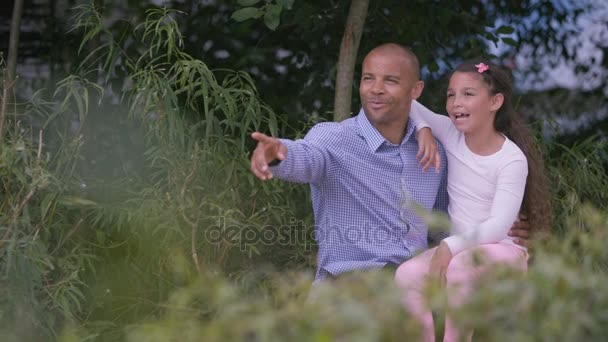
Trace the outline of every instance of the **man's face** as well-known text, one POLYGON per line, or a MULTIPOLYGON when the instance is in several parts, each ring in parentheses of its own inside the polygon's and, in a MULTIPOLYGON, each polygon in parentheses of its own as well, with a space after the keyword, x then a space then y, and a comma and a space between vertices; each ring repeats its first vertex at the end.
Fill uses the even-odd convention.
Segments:
POLYGON ((361 80, 359 90, 363 108, 368 119, 377 128, 394 124, 403 124, 408 118, 412 100, 419 97, 423 87, 422 82, 418 80, 404 53, 395 49, 374 50, 368 54, 363 63, 361 80))

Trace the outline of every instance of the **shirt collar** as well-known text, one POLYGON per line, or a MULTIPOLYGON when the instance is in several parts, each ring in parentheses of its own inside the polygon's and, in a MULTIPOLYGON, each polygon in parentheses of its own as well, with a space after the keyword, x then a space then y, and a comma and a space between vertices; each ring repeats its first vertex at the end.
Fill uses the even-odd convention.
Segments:
MULTIPOLYGON (((368 145, 373 152, 376 152, 381 145, 385 142, 388 144, 393 144, 385 139, 375 127, 371 124, 367 118, 363 109, 362 108, 357 116, 357 121, 359 128, 360 134, 366 141, 368 145)), ((410 119, 407 126, 406 133, 400 145, 406 143, 413 135, 415 138, 415 134, 413 134, 416 130, 413 123, 410 119)))

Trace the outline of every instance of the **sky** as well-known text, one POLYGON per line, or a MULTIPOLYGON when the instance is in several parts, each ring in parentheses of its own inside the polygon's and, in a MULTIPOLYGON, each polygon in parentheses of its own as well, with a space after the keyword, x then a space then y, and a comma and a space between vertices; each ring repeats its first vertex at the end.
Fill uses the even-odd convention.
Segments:
MULTIPOLYGON (((603 92, 608 96, 608 70, 601 66, 603 55, 602 48, 608 48, 608 0, 578 0, 576 5, 589 4, 593 10, 587 11, 579 16, 576 22, 563 23, 559 28, 572 31, 576 34, 569 34, 563 43, 568 52, 574 56, 573 60, 568 61, 562 58, 556 61, 554 51, 546 51, 547 59, 532 60, 528 54, 535 48, 531 46, 522 46, 514 61, 516 66, 515 73, 516 81, 522 90, 544 90, 558 87, 570 89, 592 90, 601 86, 605 87, 603 92), (538 67, 541 71, 538 79, 517 70, 527 71, 533 67, 538 67), (589 70, 577 70, 577 66, 585 65, 589 70)), ((497 46, 489 44, 490 52, 499 55, 514 48, 500 41, 497 46)), ((568 1, 553 0, 563 6, 573 6, 568 1)), ((510 38, 517 39, 517 34, 512 34, 510 38)), ((532 15, 529 19, 533 21, 537 19, 532 15)), ((522 27, 526 27, 526 23, 522 23, 522 27)))

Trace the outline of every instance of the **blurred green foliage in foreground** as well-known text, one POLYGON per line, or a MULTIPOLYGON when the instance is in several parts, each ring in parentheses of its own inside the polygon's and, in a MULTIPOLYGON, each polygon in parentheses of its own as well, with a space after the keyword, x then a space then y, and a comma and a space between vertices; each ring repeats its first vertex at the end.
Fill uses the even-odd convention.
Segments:
MULTIPOLYGON (((95 8, 83 5, 74 21, 83 34, 82 49, 94 40, 99 44, 85 58, 79 74, 66 77, 52 93, 41 89, 29 102, 10 106, 0 156, 0 341, 58 340, 63 341, 149 341, 278 340, 355 341, 413 339, 420 330, 403 310, 390 271, 356 272, 314 288, 312 299, 309 293, 315 267, 315 247, 308 187, 274 181, 261 183, 249 171, 250 131, 257 130, 298 138, 311 123, 291 128, 258 98, 254 83, 247 74, 223 70, 214 71, 181 50, 182 38, 171 11, 154 8, 129 44, 138 44, 138 56, 127 55, 121 41, 106 31, 95 8), (105 94, 104 76, 113 71, 119 59, 129 82, 115 105, 116 94, 105 94), (114 123, 113 130, 96 131, 98 119, 114 123)), ((552 235, 534 245, 529 272, 525 278, 499 268, 483 282, 468 304, 453 314, 462 325, 474 328, 476 339, 484 341, 594 341, 608 336, 608 290, 606 284, 608 178, 606 174, 606 141, 593 137, 569 147, 553 142, 543 144, 552 182, 556 221, 552 235)), ((443 292, 430 288, 429 301, 440 318, 446 311, 443 292)))

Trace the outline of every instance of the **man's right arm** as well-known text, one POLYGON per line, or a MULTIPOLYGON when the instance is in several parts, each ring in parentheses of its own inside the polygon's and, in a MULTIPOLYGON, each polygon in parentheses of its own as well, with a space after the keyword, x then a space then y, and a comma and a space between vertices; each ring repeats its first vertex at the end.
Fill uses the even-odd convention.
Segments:
POLYGON ((252 138, 258 141, 258 145, 252 154, 251 169, 256 176, 263 180, 271 179, 275 176, 283 180, 299 183, 318 183, 325 177, 339 167, 340 150, 342 136, 340 124, 332 123, 316 124, 309 132, 304 139, 295 141, 269 137, 257 132, 252 134, 252 138), (272 162, 277 166, 268 166, 272 162))
POLYGON ((272 179, 273 175, 268 164, 275 161, 281 161, 285 159, 288 152, 287 147, 276 138, 264 134, 259 132, 255 132, 250 136, 258 142, 256 147, 252 154, 250 168, 252 172, 257 177, 262 180, 267 180, 272 179))

